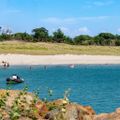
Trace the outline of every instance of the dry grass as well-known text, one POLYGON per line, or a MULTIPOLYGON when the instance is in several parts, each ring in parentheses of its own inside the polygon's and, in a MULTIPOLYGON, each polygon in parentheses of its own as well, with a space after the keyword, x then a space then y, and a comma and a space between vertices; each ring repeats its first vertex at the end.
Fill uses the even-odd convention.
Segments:
POLYGON ((6 42, 0 42, 0 54, 14 53, 19 54, 23 54, 40 55, 47 55, 64 54, 79 54, 96 55, 120 55, 120 47, 110 46, 85 46, 75 45, 71 45, 60 43, 61 44, 55 43, 32 43, 24 42, 12 41, 8 41, 6 42))

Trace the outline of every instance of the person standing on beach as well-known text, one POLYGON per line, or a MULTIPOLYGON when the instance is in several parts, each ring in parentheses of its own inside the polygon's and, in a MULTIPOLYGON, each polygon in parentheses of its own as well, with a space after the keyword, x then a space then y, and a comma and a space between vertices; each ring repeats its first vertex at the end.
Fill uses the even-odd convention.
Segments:
POLYGON ((2 61, 2 63, 4 68, 8 68, 10 65, 8 62, 2 61))

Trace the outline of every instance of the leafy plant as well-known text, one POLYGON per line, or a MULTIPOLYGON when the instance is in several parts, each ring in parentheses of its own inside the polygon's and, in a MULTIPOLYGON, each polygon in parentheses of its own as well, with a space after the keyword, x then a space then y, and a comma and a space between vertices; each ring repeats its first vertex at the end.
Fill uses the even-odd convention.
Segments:
POLYGON ((64 100, 69 101, 68 97, 70 96, 71 89, 70 88, 68 89, 64 92, 64 100))

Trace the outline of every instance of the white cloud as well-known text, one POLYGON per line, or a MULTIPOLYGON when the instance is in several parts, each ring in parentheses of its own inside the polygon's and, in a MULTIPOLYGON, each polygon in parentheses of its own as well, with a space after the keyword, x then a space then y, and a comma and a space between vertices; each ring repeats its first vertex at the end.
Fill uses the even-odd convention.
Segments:
POLYGON ((95 16, 91 17, 80 17, 79 20, 104 20, 109 18, 111 16, 95 16))
POLYGON ((103 1, 105 2, 101 1, 96 1, 92 4, 98 6, 105 6, 110 5, 114 2, 112 1, 105 1, 107 2, 103 1))
POLYGON ((66 33, 67 32, 69 32, 69 28, 65 27, 60 27, 61 30, 66 33))
POLYGON ((78 32, 81 34, 89 34, 90 30, 86 27, 82 27, 78 29, 78 32))
POLYGON ((106 33, 107 31, 108 30, 103 30, 99 33, 106 33))
POLYGON ((42 19, 42 22, 45 22, 54 24, 58 24, 62 23, 71 24, 75 23, 77 19, 75 18, 60 18, 54 17, 50 17, 48 18, 42 19))
POLYGON ((5 10, 1 10, 0 13, 1 14, 5 15, 18 14, 22 13, 22 11, 15 9, 3 9, 5 10))
POLYGON ((74 24, 78 23, 82 21, 86 21, 90 20, 94 21, 94 20, 98 21, 96 20, 104 20, 110 18, 110 16, 92 16, 90 17, 78 17, 68 18, 64 18, 50 17, 46 18, 41 20, 42 22, 54 24, 74 24))
POLYGON ((44 22, 55 23, 59 23, 61 20, 58 18, 54 17, 50 17, 42 20, 44 22))
POLYGON ((104 6, 106 4, 100 1, 96 1, 92 4, 98 6, 104 6))
POLYGON ((108 0, 110 1, 105 0, 107 1, 99 0, 98 0, 91 2, 92 1, 87 1, 85 6, 83 7, 90 8, 95 6, 99 7, 112 5, 114 2, 113 0, 108 0))
POLYGON ((20 13, 21 11, 20 10, 10 9, 3 12, 8 14, 11 13, 9 14, 14 13, 20 13))

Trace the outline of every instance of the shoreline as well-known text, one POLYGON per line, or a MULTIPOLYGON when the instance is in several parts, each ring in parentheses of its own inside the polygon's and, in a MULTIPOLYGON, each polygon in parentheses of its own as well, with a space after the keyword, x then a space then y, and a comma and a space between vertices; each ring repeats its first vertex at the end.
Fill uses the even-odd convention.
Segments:
POLYGON ((115 56, 99 55, 72 55, 68 54, 62 55, 33 55, 17 54, 0 54, 0 65, 2 65, 2 61, 6 61, 9 62, 10 65, 61 65, 78 64, 120 64, 120 56, 115 56))

